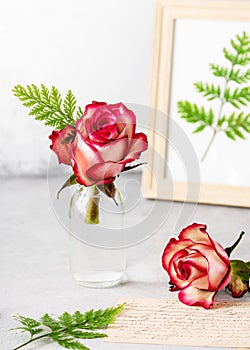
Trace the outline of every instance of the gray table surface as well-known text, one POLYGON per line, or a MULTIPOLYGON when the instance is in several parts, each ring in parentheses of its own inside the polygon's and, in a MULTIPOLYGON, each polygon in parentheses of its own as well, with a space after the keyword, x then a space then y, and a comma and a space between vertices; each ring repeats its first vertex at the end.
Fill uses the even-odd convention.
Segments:
MULTIPOLYGON (((26 340, 26 335, 7 330, 17 325, 11 316, 17 313, 31 317, 38 318, 45 312, 58 315, 64 311, 73 312, 78 309, 83 311, 92 308, 102 308, 113 305, 119 297, 171 298, 176 299, 177 295, 168 291, 167 277, 161 266, 161 253, 170 237, 173 233, 177 233, 180 225, 185 223, 185 219, 181 220, 179 217, 182 204, 174 202, 172 213, 159 231, 146 241, 127 250, 127 266, 126 279, 123 284, 113 288, 103 289, 90 289, 79 286, 74 282, 70 275, 68 259, 68 235, 59 224, 51 208, 48 192, 47 182, 45 178, 0 178, 0 211, 1 215, 0 226, 0 255, 1 259, 0 270, 0 350, 10 350, 26 340)), ((241 230, 248 232, 245 236, 244 241, 234 254, 233 258, 249 259, 250 235, 250 223, 249 210, 245 209, 213 206, 199 205, 193 210, 193 204, 185 204, 187 211, 194 214, 188 217, 189 223, 195 222, 207 223, 212 236, 224 246, 231 245, 241 230)), ((162 345, 118 344, 107 343, 99 339, 84 342, 92 349, 104 350, 125 349, 137 350, 192 349, 184 346, 180 347, 162 345)), ((35 343, 26 348, 31 350, 38 349, 47 350, 60 349, 58 345, 43 341, 35 343)), ((225 291, 217 293, 217 300, 233 300, 225 291)), ((167 206, 167 202, 161 201, 160 206, 163 210, 167 206)), ((240 300, 250 301, 249 295, 240 300)))

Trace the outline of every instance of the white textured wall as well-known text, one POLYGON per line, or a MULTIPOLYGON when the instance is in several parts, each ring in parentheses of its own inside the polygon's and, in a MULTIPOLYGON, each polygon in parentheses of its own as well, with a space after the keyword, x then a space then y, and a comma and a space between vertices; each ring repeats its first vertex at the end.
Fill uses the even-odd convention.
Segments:
POLYGON ((56 85, 64 94, 70 87, 76 95, 80 104, 85 105, 93 99, 114 102, 122 101, 132 103, 147 104, 149 87, 152 34, 153 28, 154 0, 0 0, 0 128, 1 132, 0 141, 0 175, 22 175, 45 174, 50 153, 48 136, 51 129, 27 116, 29 111, 11 93, 12 87, 17 84, 25 85, 31 83, 39 84, 43 83, 48 86, 56 85))

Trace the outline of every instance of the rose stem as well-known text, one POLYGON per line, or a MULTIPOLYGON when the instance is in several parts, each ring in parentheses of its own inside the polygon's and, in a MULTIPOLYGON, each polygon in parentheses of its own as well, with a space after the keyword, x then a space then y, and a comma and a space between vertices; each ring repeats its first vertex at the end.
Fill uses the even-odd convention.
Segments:
POLYGON ((96 186, 93 186, 93 192, 89 199, 88 204, 87 213, 85 219, 85 223, 88 224, 99 224, 99 203, 100 199, 96 196, 99 194, 99 191, 96 186))
POLYGON ((227 254, 229 258, 232 252, 237 246, 241 240, 243 236, 245 233, 246 232, 242 231, 239 236, 239 237, 233 245, 225 249, 225 250, 227 254))

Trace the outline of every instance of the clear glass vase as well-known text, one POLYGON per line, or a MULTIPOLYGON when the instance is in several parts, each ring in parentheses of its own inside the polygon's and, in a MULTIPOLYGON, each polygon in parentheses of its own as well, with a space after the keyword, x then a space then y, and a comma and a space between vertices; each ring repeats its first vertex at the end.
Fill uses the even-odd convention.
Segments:
POLYGON ((73 195, 70 203, 69 218, 70 232, 71 230, 70 241, 70 268, 72 276, 78 284, 88 287, 99 288, 109 287, 117 285, 123 280, 126 264, 126 250, 118 248, 123 246, 124 234, 124 208, 121 196, 117 190, 114 201, 94 186, 88 188, 78 187, 73 195))

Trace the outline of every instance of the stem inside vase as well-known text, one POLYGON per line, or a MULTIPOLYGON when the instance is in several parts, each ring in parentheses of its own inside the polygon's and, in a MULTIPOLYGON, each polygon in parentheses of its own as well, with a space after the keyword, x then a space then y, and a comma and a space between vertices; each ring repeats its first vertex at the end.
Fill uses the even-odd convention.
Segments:
POLYGON ((85 219, 85 223, 88 224, 99 224, 99 205, 100 199, 98 195, 99 195, 99 191, 97 187, 95 186, 94 185, 91 189, 92 193, 90 194, 87 207, 87 211, 85 219))

